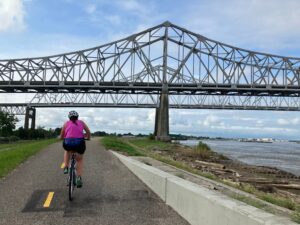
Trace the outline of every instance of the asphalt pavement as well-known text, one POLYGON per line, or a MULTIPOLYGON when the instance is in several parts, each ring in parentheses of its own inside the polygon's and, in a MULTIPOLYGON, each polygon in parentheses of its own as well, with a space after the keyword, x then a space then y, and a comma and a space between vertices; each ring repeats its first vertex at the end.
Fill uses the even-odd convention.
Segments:
POLYGON ((187 225, 187 222, 161 200, 121 163, 117 158, 107 151, 100 144, 99 140, 95 139, 87 142, 87 149, 84 158, 84 163, 83 188, 75 190, 74 200, 71 203, 68 199, 67 175, 64 175, 61 166, 63 159, 63 151, 61 143, 56 143, 49 146, 25 162, 7 176, 0 180, 0 225, 38 225, 59 224, 86 225, 90 224, 131 225, 161 224, 168 225, 187 225), (50 207, 44 206, 47 201, 50 207))

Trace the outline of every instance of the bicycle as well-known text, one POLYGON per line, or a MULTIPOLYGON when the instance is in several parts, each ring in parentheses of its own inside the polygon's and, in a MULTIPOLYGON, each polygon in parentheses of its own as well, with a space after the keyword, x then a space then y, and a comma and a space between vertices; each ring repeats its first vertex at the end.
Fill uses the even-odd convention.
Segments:
POLYGON ((69 200, 71 201, 73 200, 73 196, 76 184, 76 158, 75 160, 76 156, 76 152, 73 152, 71 158, 70 168, 69 169, 68 184, 69 200))
MULTIPOLYGON (((77 175, 76 174, 76 152, 72 152, 72 153, 69 165, 70 165, 69 169, 68 184, 69 200, 72 201, 73 199, 73 198, 75 187, 77 187, 76 180, 77 175)), ((85 142, 87 140, 91 140, 88 138, 84 138, 85 142)))

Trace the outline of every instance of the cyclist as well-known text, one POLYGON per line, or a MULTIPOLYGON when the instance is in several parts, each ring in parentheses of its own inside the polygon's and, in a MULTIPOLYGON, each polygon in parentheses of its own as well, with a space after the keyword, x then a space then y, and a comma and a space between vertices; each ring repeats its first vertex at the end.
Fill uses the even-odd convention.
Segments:
POLYGON ((83 155, 85 151, 86 147, 85 142, 85 138, 90 140, 90 131, 87 125, 83 121, 78 119, 79 115, 76 111, 70 111, 68 115, 69 119, 63 126, 61 131, 60 138, 63 139, 63 148, 65 149, 64 156, 64 174, 68 174, 68 167, 70 159, 71 153, 75 152, 79 154, 76 154, 77 169, 77 173, 76 184, 78 188, 82 188, 83 159, 83 155), (84 134, 84 130, 85 132, 87 134, 84 134))

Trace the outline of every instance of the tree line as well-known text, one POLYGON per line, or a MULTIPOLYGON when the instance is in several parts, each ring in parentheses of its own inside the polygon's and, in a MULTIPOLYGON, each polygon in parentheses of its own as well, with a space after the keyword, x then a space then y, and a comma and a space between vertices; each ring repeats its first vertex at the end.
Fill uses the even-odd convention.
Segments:
POLYGON ((50 129, 46 129, 42 127, 38 127, 37 129, 25 129, 22 127, 18 127, 20 128, 16 129, 16 123, 19 121, 17 117, 6 112, 0 111, 0 142, 11 142, 16 141, 20 139, 41 139, 57 137, 60 133, 61 132, 61 128, 50 129))

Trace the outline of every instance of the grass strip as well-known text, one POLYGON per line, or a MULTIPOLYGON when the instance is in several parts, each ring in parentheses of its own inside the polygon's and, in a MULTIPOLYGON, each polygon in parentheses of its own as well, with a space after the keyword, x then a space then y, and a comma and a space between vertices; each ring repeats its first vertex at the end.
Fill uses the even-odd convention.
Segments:
POLYGON ((300 208, 295 209, 297 210, 292 214, 292 220, 295 222, 300 224, 300 208))
POLYGON ((149 150, 153 148, 166 149, 169 145, 168 143, 155 140, 145 139, 146 138, 142 138, 138 139, 133 139, 128 141, 133 144, 139 148, 144 148, 148 150, 149 148, 149 150))
POLYGON ((243 202, 249 205, 251 205, 257 208, 266 210, 267 211, 271 213, 275 213, 270 211, 270 208, 267 207, 265 203, 264 205, 263 203, 256 200, 252 198, 239 194, 234 194, 229 196, 231 196, 231 197, 235 199, 243 202))
POLYGON ((261 199, 268 202, 291 210, 294 211, 296 210, 297 204, 291 199, 284 198, 277 196, 271 195, 273 194, 263 193, 259 193, 257 196, 261 199))
POLYGON ((101 138, 101 142, 107 150, 111 149, 112 150, 123 152, 124 152, 131 156, 143 156, 143 154, 138 151, 133 147, 131 146, 123 140, 119 138, 115 137, 108 137, 110 136, 101 138))
POLYGON ((6 144, 0 144, 0 149, 8 149, 4 151, 0 151, 0 178, 5 176, 6 175, 29 157, 36 153, 48 145, 58 141, 56 140, 58 139, 45 139, 47 140, 33 141, 28 141, 20 143, 6 144))

